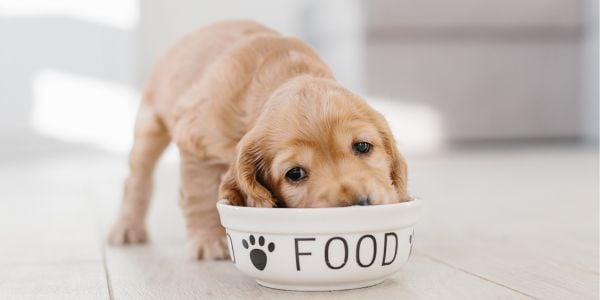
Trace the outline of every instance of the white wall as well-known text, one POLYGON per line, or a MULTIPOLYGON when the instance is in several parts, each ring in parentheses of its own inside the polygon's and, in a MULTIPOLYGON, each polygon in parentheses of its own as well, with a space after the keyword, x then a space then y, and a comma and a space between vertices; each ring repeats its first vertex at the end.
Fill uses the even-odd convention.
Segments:
MULTIPOLYGON (((432 0, 415 1, 401 0, 258 0, 254 1, 228 0, 211 2, 192 0, 87 0, 0 0, 0 136, 32 130, 32 118, 41 98, 46 107, 63 106, 44 116, 45 121, 61 120, 64 126, 78 119, 72 117, 82 113, 72 103, 89 107, 130 107, 137 101, 134 96, 157 56, 179 36, 201 25, 227 18, 253 18, 286 34, 302 37, 316 48, 333 69, 339 81, 354 91, 400 101, 403 107, 417 107, 431 119, 436 115, 447 139, 456 140, 554 138, 584 136, 598 138, 598 65, 597 0, 513 0, 489 2, 474 0, 459 0, 449 3, 432 0), (98 87, 98 91, 88 90, 73 95, 67 80, 75 87, 81 82, 98 87), (86 92, 96 95, 127 95, 114 102, 86 96, 86 92), (65 90, 42 88, 51 93, 40 98, 40 87, 52 86, 58 81, 65 90)), ((123 113, 121 117, 107 116, 107 121, 131 124, 123 113)), ((101 123, 84 128, 102 129, 101 123)), ((418 133, 421 127, 406 129, 418 133)))
MULTIPOLYGON (((78 77, 126 86, 130 86, 135 80, 135 70, 131 63, 136 55, 136 50, 137 1, 133 0, 82 1, 74 0, 54 1, 32 0, 0 0, 0 135, 17 135, 31 130, 32 121, 32 112, 36 107, 39 96, 40 83, 48 72, 66 74, 66 77, 78 77)), ((79 113, 68 107, 62 107, 63 113, 73 115, 79 113)), ((90 100, 84 95, 77 99, 80 104, 90 100)), ((56 97, 63 97, 59 92, 56 97)))

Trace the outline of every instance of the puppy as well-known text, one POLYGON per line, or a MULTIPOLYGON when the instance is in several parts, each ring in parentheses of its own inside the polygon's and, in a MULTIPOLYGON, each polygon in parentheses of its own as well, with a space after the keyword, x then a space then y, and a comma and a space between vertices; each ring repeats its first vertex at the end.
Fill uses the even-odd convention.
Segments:
POLYGON ((338 84, 327 66, 312 49, 300 40, 284 36, 260 24, 249 21, 226 21, 201 28, 178 41, 155 65, 145 89, 135 125, 135 141, 129 157, 130 174, 126 181, 120 214, 109 235, 109 242, 116 245, 140 243, 147 241, 145 221, 152 189, 152 174, 157 160, 171 140, 178 146, 181 160, 181 206, 185 216, 187 232, 197 259, 222 259, 228 256, 224 230, 220 224, 215 202, 219 199, 228 199, 232 204, 259 207, 328 207, 393 203, 407 200, 405 161, 396 148, 394 139, 383 116, 372 109, 359 97, 338 84))

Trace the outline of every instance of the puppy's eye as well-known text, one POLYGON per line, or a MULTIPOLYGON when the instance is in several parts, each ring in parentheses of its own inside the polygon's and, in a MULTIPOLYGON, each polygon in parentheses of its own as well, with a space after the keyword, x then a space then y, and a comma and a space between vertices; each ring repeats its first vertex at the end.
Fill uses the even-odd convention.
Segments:
POLYGON ((369 152, 371 148, 372 145, 370 143, 364 142, 358 142, 353 144, 353 150, 358 154, 365 154, 369 152))
POLYGON ((297 182, 303 179, 307 176, 305 171, 303 168, 297 167, 295 167, 291 169, 286 173, 286 178, 290 180, 290 181, 297 182))

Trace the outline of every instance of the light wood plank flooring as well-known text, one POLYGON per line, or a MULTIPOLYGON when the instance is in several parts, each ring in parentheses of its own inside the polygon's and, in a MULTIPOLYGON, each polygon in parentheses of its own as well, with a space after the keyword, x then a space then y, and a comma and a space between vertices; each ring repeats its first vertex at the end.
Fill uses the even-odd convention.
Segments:
POLYGON ((333 297, 343 299, 488 299, 492 298, 598 299, 598 262, 598 148, 565 146, 508 147, 464 148, 437 155, 409 157, 411 192, 426 201, 422 220, 416 227, 414 254, 404 268, 392 278, 375 287, 341 292, 306 293, 280 291, 261 287, 239 272, 228 262, 198 262, 190 259, 186 250, 183 220, 177 204, 178 169, 175 163, 161 163, 156 173, 156 190, 148 224, 152 242, 143 246, 115 248, 104 245, 105 234, 116 213, 126 170, 125 158, 98 153, 31 150, 23 152, 14 151, 0 159, 0 299, 302 299, 328 299, 333 297))

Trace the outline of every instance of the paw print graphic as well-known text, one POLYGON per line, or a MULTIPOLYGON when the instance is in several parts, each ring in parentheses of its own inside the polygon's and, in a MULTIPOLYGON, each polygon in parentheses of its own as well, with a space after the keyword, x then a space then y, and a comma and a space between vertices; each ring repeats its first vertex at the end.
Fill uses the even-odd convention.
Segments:
MULTIPOLYGON (((255 245, 257 241, 253 235, 250 235, 248 239, 249 242, 244 239, 242 240, 242 244, 245 249, 254 248, 250 252, 250 257, 251 261, 256 268, 261 271, 265 269, 267 262, 267 254, 265 250, 261 249, 265 244, 265 240, 263 236, 258 236, 258 245, 255 245), (255 248, 253 247, 258 246, 255 248)), ((272 242, 268 243, 266 251, 273 252, 275 248, 275 244, 272 242)))

